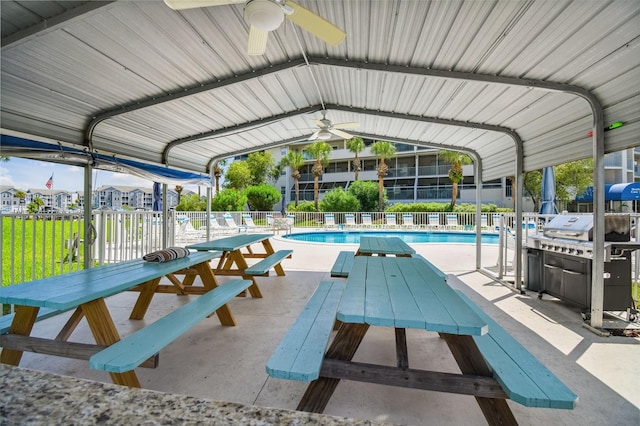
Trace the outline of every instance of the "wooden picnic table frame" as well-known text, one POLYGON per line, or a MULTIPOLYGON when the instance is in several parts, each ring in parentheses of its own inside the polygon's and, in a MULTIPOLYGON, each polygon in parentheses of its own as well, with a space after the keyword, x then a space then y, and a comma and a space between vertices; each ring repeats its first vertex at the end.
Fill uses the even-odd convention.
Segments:
POLYGON ((297 408, 302 411, 322 413, 338 384, 343 379, 401 387, 473 395, 476 399, 488 422, 492 424, 518 424, 506 401, 507 395, 495 379, 476 345, 473 336, 487 334, 488 324, 470 310, 453 289, 421 259, 397 257, 379 257, 361 256, 355 258, 336 316, 339 327, 335 337, 325 354, 318 379, 310 383, 297 408), (462 373, 458 374, 410 369, 409 364, 406 335, 406 328, 421 329, 438 332, 448 345, 462 373), (351 361, 370 326, 389 326, 395 329, 396 366, 390 366, 351 361))
MULTIPOLYGON (((241 234, 185 246, 190 250, 203 251, 218 251, 222 252, 216 267, 213 270, 214 274, 220 276, 239 276, 252 281, 249 291, 252 297, 257 298, 263 297, 254 276, 243 273, 249 266, 246 260, 248 258, 266 258, 275 252, 270 241, 274 234, 241 234), (265 253, 257 253, 252 250, 251 245, 261 243, 265 253), (247 252, 242 252, 244 248, 247 252)), ((278 276, 284 276, 285 272, 281 265, 277 264, 274 268, 278 276)), ((189 280, 184 282, 189 285, 189 280)))
MULTIPOLYGON (((129 290, 138 290, 140 294, 131 312, 130 319, 143 319, 162 277, 174 273, 190 271, 200 276, 203 284, 203 290, 191 294, 201 294, 218 286, 208 262, 215 257, 215 253, 194 253, 188 257, 163 263, 150 263, 140 260, 123 262, 43 279, 3 288, 0 294, 0 303, 15 304, 16 310, 8 334, 0 335, 1 346, 0 363, 18 366, 25 350, 45 354, 87 360, 94 354, 119 341, 120 337, 105 301, 107 297, 129 290), (71 309, 76 309, 54 339, 39 338, 30 336, 41 308, 58 309, 62 312, 71 309), (97 344, 69 342, 68 339, 84 316, 97 344), (50 293, 52 288, 56 290, 55 294, 50 293)), ((141 387, 134 370, 122 373, 109 373, 114 383, 132 387, 141 387)), ((222 325, 236 325, 235 320, 228 306, 225 304, 215 311, 222 325)), ((157 363, 157 355, 141 366, 155 367, 157 363)))
POLYGON ((366 236, 362 235, 360 239, 360 246, 356 252, 356 256, 371 256, 374 254, 381 256, 385 256, 389 254, 395 255, 397 257, 410 257, 417 252, 412 248, 399 237, 388 237, 366 236))

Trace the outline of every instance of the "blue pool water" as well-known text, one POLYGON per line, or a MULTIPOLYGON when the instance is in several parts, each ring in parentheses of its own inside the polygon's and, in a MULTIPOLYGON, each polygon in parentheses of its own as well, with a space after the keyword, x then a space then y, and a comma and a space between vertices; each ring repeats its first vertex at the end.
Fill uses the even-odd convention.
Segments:
MULTIPOLYGON (((426 232, 378 231, 329 231, 323 232, 298 233, 282 236, 285 238, 296 241, 320 243, 343 244, 359 244, 361 235, 367 235, 383 237, 397 236, 408 243, 452 243, 475 244, 476 240, 476 233, 466 232, 426 232)), ((482 234, 482 244, 498 244, 498 235, 486 234, 482 234)))

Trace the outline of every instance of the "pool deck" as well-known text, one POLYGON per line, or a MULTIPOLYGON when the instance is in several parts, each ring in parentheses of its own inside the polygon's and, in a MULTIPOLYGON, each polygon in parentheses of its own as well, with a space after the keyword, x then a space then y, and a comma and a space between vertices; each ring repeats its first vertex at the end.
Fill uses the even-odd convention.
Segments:
MULTIPOLYGON (((414 244, 415 250, 449 275, 450 285, 464 292, 496 320, 580 397, 575 410, 532 409, 508 402, 521 425, 602 425, 607 424, 640 425, 640 395, 638 391, 640 339, 628 337, 600 337, 583 327, 579 311, 547 295, 540 301, 535 293, 519 294, 475 270, 475 247, 471 245, 445 244, 414 244)), ((236 298, 229 304, 239 325, 225 329, 214 321, 203 321, 161 352, 159 369, 137 369, 143 388, 178 394, 261 406, 294 409, 305 388, 305 383, 270 378, 265 371, 265 363, 320 281, 329 277, 331 267, 339 251, 357 249, 356 245, 318 244, 290 241, 277 236, 273 240, 274 249, 294 249, 293 258, 282 262, 287 276, 259 278, 264 299, 236 298), (199 367, 186 370, 182 368, 185 362, 199 367)), ((429 425, 482 425, 485 421, 472 397, 342 381, 325 411, 326 414, 400 424, 429 425)), ((452 373, 458 370, 446 346, 436 333, 409 332, 409 356, 411 364, 424 369, 445 365, 452 373)), ((22 367, 110 383, 108 374, 88 369, 87 362, 27 353, 23 358, 22 367)), ((378 327, 370 331, 356 354, 356 359, 394 364, 396 359, 392 344, 378 345, 382 341, 394 341, 393 330, 378 327)), ((109 298, 108 303, 119 330, 126 335, 141 325, 127 319, 136 294, 128 293, 109 298)), ((184 302, 182 297, 161 294, 154 298, 146 322, 155 320, 166 310, 184 302)), ((37 323, 34 329, 36 335, 60 326, 67 318, 67 314, 37 323)), ((83 321, 72 336, 72 340, 91 342, 90 332, 83 321)), ((496 260, 497 248, 486 245, 483 249, 483 265, 496 260)))

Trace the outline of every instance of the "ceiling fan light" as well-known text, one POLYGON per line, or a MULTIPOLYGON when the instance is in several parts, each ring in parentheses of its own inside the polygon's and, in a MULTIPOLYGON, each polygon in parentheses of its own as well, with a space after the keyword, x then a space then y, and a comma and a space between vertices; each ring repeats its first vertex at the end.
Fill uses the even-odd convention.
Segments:
POLYGON ((278 28, 282 23, 284 19, 284 13, 279 5, 270 1, 256 0, 248 2, 245 8, 245 18, 249 24, 263 31, 272 31, 278 28))
POLYGON ((331 132, 325 129, 323 129, 318 132, 317 137, 318 139, 325 140, 331 139, 333 136, 331 132))

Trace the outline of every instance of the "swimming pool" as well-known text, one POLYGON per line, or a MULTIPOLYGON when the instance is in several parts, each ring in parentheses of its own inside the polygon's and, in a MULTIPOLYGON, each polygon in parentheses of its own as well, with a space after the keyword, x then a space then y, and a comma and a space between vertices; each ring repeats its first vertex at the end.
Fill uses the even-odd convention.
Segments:
MULTIPOLYGON (((342 244, 359 244, 361 235, 367 235, 383 237, 397 236, 407 243, 451 243, 476 244, 476 234, 471 232, 426 232, 414 231, 410 232, 396 231, 320 231, 316 232, 295 233, 283 236, 284 238, 296 241, 319 243, 342 244)), ((498 244, 499 235, 495 234, 482 234, 482 244, 498 244)))

